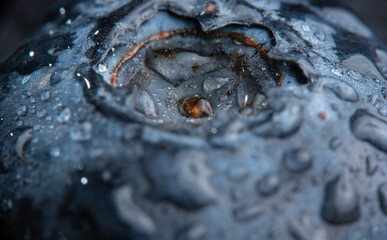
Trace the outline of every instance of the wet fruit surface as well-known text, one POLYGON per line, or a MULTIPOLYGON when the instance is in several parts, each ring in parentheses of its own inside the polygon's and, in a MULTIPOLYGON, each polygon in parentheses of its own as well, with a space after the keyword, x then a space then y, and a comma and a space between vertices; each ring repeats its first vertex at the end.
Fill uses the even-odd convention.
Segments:
POLYGON ((34 39, 21 48, 8 60, 0 64, 0 239, 296 239, 387 239, 387 207, 386 175, 387 147, 386 91, 387 48, 370 30, 345 9, 302 1, 109 1, 98 0, 71 3, 56 10, 50 22, 42 26, 34 39))

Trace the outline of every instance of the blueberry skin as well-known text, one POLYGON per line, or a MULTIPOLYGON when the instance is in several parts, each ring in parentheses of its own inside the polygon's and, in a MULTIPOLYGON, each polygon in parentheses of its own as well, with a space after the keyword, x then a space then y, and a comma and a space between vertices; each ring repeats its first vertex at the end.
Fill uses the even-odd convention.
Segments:
POLYGON ((385 163, 387 150, 387 114, 386 105, 387 47, 359 19, 346 9, 310 1, 132 1, 80 1, 56 10, 49 22, 43 25, 29 41, 0 65, 0 192, 1 198, 0 239, 85 239, 361 239, 386 239, 385 163), (110 85, 111 73, 123 56, 142 41, 163 31, 170 32, 179 29, 195 29, 198 34, 184 34, 149 42, 119 70, 118 87, 110 85), (179 112, 179 100, 192 96, 200 96, 208 102, 195 107, 212 114, 200 114, 200 119, 179 112), (260 187, 267 176, 275 176, 275 189, 264 195, 260 187), (236 33, 259 43, 262 48, 256 48, 235 37, 236 33), (276 83, 276 73, 281 75, 281 88, 276 83))

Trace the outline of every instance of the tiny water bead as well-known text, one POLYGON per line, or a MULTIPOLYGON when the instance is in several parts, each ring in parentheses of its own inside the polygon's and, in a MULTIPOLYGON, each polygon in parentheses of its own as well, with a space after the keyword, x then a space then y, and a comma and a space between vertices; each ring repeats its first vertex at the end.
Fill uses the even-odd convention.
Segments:
POLYGON ((82 185, 86 185, 88 183, 88 179, 86 177, 82 177, 80 181, 82 185))
POLYGON ((213 108, 209 100, 206 98, 202 96, 198 95, 193 95, 195 96, 191 96, 185 97, 178 101, 178 107, 180 114, 186 117, 193 118, 204 118, 209 117, 213 115, 213 108))

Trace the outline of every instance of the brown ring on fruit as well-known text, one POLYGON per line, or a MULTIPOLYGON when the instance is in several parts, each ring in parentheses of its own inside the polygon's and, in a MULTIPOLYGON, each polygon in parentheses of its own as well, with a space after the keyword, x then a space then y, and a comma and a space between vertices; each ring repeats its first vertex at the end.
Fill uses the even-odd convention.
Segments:
POLYGON ((228 37, 236 40, 248 46, 255 47, 260 56, 268 62, 269 68, 272 75, 277 84, 277 87, 281 87, 281 83, 282 75, 277 65, 273 59, 268 56, 268 51, 264 48, 263 44, 258 43, 252 38, 247 37, 243 34, 235 32, 211 31, 213 32, 206 33, 202 31, 193 29, 177 29, 179 30, 165 31, 161 32, 149 37, 138 44, 130 50, 123 56, 114 69, 112 73, 110 81, 112 86, 116 87, 118 85, 117 81, 117 77, 120 69, 123 65, 137 54, 144 46, 150 42, 162 39, 166 39, 172 37, 176 35, 182 35, 183 37, 187 35, 197 35, 211 38, 215 38, 228 37))

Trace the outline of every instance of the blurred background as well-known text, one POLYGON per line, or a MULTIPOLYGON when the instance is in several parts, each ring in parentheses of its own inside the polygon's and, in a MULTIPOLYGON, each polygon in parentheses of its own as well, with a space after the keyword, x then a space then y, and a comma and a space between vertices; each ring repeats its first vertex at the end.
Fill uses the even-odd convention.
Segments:
MULTIPOLYGON (((6 59, 22 42, 28 36, 41 24, 50 8, 59 7, 64 0, 59 0, 55 1, 51 0, 2 0, 0 4, 0 62, 6 59)), ((347 6, 351 9, 387 43, 387 0, 333 0, 347 6)))

